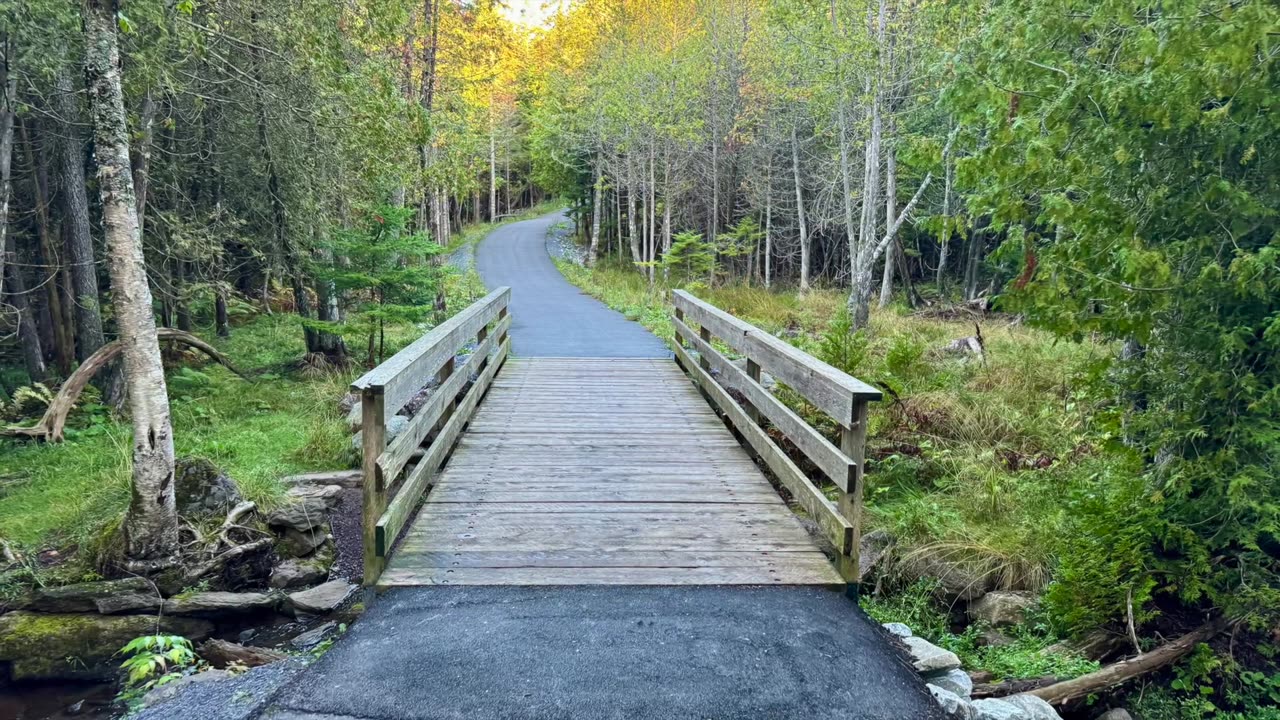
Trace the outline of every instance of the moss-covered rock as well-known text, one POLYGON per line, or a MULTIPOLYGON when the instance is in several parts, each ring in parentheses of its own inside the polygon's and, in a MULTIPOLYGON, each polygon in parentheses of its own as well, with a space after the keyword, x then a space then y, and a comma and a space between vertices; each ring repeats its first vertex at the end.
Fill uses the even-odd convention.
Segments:
POLYGON ((116 655, 120 648, 136 637, 158 633, 184 636, 193 640, 203 639, 213 631, 213 625, 207 621, 189 618, 160 618, 158 627, 154 616, 103 616, 95 614, 50 614, 19 611, 0 616, 0 661, 11 663, 13 680, 53 680, 57 679, 108 680, 114 677, 122 658, 116 655))
POLYGON ((145 578, 132 577, 116 580, 89 582, 39 588, 34 590, 25 604, 25 609, 42 612, 54 613, 98 612, 97 603, 105 599, 126 595, 155 596, 155 589, 145 578))
POLYGON ((224 513, 240 501, 241 497, 236 483, 222 472, 209 460, 196 457, 182 457, 175 462, 175 498, 178 512, 185 517, 197 517, 220 513, 224 513))

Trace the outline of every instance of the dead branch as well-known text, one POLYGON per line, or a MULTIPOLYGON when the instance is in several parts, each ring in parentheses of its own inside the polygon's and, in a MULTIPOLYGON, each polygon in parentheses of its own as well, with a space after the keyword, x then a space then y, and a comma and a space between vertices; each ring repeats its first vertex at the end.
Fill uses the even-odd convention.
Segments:
MULTIPOLYGON (((64 430, 67 418, 84 388, 101 369, 112 362, 122 352, 123 346, 119 339, 103 346, 83 362, 64 383, 39 422, 31 427, 10 426, 0 431, 3 435, 31 437, 49 442, 61 442, 64 438, 64 430)), ((246 376, 233 366, 227 358, 210 345, 192 334, 170 328, 158 328, 159 340, 179 343, 199 350, 237 375, 247 380, 246 376)))
POLYGON ((981 683, 975 684, 970 696, 975 699, 984 698, 995 698, 1024 693, 1060 682, 1062 678, 1050 675, 1037 678, 1007 680, 997 683, 981 683))
POLYGON ((273 541, 273 538, 263 538, 245 544, 236 546, 208 561, 189 569, 184 577, 185 582, 191 583, 207 575, 220 568, 229 561, 242 556, 256 552, 270 546, 273 541))
POLYGON ((1191 652, 1196 646, 1236 623, 1223 618, 1218 618, 1207 623, 1175 640, 1146 653, 1107 666, 1097 671, 1069 680, 1059 682, 1033 690, 1029 693, 1055 705, 1061 705, 1097 693, 1173 663, 1191 652))

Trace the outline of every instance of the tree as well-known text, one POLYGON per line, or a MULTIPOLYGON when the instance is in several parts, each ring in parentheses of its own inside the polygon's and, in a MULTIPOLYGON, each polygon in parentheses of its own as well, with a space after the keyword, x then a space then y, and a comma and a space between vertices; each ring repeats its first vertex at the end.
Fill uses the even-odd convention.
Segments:
POLYGON ((117 3, 113 0, 85 0, 84 13, 86 49, 85 70, 89 92, 96 162, 113 293, 113 303, 124 348, 123 359, 133 433, 132 499, 122 526, 126 555, 131 571, 150 570, 171 563, 177 550, 177 518, 174 490, 174 447, 167 390, 140 236, 137 205, 130 168, 129 139, 117 35, 117 3))

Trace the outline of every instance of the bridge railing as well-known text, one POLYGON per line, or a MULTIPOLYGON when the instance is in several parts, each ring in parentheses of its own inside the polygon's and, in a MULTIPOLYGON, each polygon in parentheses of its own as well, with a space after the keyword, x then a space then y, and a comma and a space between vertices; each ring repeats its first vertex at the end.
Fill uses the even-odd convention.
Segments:
POLYGON ((847 581, 856 582, 860 577, 858 559, 863 488, 863 471, 868 402, 881 400, 882 392, 740 319, 679 289, 673 292, 676 355, 682 366, 732 423, 744 439, 816 523, 838 552, 838 568, 847 581), (761 371, 769 373, 833 419, 841 428, 838 447, 761 385, 761 371), (837 487, 837 500, 833 503, 772 438, 761 423, 766 420, 783 435, 837 487), (713 346, 715 338, 747 360, 741 368, 713 346), (728 387, 739 390, 746 402, 739 404, 711 374, 714 370, 728 387), (694 363, 685 343, 699 353, 694 363))
POLYGON ((355 381, 350 388, 360 396, 362 425, 364 585, 376 584, 396 539, 410 517, 508 354, 510 319, 508 312, 510 289, 504 286, 475 302, 355 381), (436 387, 401 432, 388 443, 386 424, 435 377, 436 387), (454 360, 462 348, 474 340, 476 347, 462 364, 454 360), (420 447, 430 437, 426 449, 420 447), (474 374, 475 382, 466 387, 474 374))

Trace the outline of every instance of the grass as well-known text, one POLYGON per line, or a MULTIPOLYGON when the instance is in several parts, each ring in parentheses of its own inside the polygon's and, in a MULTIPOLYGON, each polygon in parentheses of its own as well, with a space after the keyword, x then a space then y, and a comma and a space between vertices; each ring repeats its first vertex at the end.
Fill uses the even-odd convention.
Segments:
MULTIPOLYGON (((300 319, 287 311, 259 316, 255 306, 237 302, 231 307, 236 325, 229 339, 215 339, 212 327, 197 328, 197 334, 213 343, 249 378, 248 382, 204 357, 184 356, 167 373, 176 455, 208 457, 237 482, 246 498, 268 508, 279 502, 284 489, 278 480, 285 475, 353 466, 349 433, 338 405, 351 381, 365 370, 361 367, 316 370, 298 364, 305 353, 300 319)), ((131 430, 126 418, 117 418, 96 402, 96 390, 88 389, 70 420, 66 442, 52 445, 0 439, 0 536, 23 553, 49 548, 67 549, 93 542, 102 529, 119 518, 128 505, 131 461, 131 430)), ((445 281, 450 310, 457 310, 484 295, 485 287, 473 269, 449 275, 445 281)), ((404 325, 387 329, 388 355, 420 335, 428 327, 404 325)), ((493 228, 493 224, 470 227, 456 243, 472 242, 493 228)), ((363 358, 366 337, 345 338, 354 359, 363 358)), ((531 217, 555 209, 552 203, 523 213, 531 217)))

